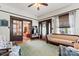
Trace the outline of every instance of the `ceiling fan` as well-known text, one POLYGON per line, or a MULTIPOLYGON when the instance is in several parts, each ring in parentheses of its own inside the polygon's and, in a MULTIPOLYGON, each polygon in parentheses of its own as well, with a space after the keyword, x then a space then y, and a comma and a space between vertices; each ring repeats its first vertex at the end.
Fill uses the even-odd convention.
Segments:
POLYGON ((33 3, 27 6, 30 7, 34 6, 38 9, 36 10, 40 10, 40 7, 43 6, 48 6, 48 4, 46 3, 33 3))

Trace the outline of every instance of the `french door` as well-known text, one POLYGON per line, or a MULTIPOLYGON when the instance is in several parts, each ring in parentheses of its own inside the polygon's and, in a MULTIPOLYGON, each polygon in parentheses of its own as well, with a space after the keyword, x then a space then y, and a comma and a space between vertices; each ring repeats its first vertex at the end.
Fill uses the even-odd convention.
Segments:
POLYGON ((32 21, 30 20, 28 20, 16 17, 12 16, 10 18, 10 41, 23 41, 24 39, 24 36, 28 38, 25 38, 25 39, 30 38, 31 38, 31 33, 32 21))
POLYGON ((46 39, 46 35, 53 33, 52 32, 52 22, 50 18, 49 20, 47 20, 39 22, 39 30, 40 38, 45 39, 46 39))
POLYGON ((46 22, 42 22, 42 39, 46 39, 47 30, 46 27, 46 22))
POLYGON ((13 41, 22 41, 23 37, 23 21, 21 19, 17 19, 16 17, 16 19, 12 17, 11 16, 11 21, 10 24, 11 26, 10 30, 11 28, 10 33, 10 40, 13 41))

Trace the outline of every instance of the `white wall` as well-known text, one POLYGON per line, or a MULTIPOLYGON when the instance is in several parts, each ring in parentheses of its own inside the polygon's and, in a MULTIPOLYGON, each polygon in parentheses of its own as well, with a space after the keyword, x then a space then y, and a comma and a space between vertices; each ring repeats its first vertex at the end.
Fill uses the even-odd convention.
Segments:
POLYGON ((38 26, 38 21, 34 20, 32 22, 32 26, 38 26))
MULTIPOLYGON (((8 27, 0 27, 0 36, 5 36, 8 41, 10 40, 10 32, 8 27)), ((0 13, 0 20, 3 19, 8 20, 10 26, 10 20, 9 22, 10 18, 9 15, 5 13, 1 12, 0 13)))
POLYGON ((0 11, 0 19, 3 19, 8 20, 9 24, 9 26, 7 27, 1 27, 0 25, 0 36, 5 36, 8 41, 10 40, 10 29, 8 28, 10 25, 10 16, 14 16, 27 19, 29 20, 33 20, 32 21, 32 26, 38 26, 38 22, 39 21, 28 18, 27 17, 27 16, 30 16, 34 18, 35 18, 33 15, 27 14, 23 11, 20 10, 20 11, 16 9, 13 9, 8 7, 8 8, 2 5, 1 4, 2 8, 1 6, 0 10, 4 10, 10 12, 18 14, 25 16, 26 16, 26 17, 25 17, 19 16, 12 14, 7 13, 0 11))

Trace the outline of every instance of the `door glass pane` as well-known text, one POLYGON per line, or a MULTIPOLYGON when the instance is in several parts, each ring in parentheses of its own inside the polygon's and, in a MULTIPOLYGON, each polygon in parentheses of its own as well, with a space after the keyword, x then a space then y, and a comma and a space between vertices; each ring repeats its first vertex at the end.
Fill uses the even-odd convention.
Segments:
POLYGON ((13 35, 16 35, 16 29, 13 29, 13 35))
POLYGON ((13 35, 22 35, 22 22, 21 21, 13 20, 13 35))
POLYGON ((40 35, 41 33, 41 23, 40 25, 40 35))
POLYGON ((46 35, 46 22, 43 22, 42 25, 42 35, 46 35))

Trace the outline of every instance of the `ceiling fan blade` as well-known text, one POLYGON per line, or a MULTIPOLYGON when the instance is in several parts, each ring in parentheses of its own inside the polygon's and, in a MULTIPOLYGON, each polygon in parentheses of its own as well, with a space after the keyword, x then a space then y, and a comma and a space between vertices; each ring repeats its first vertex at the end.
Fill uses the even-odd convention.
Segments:
POLYGON ((48 4, 46 3, 40 3, 41 5, 48 6, 48 4))
POLYGON ((35 4, 33 3, 27 6, 30 7, 35 4))

